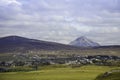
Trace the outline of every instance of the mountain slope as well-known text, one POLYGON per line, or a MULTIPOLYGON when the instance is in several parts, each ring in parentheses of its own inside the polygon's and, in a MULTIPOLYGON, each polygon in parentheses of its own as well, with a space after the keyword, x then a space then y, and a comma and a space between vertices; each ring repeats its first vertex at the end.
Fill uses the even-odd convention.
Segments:
POLYGON ((0 52, 14 52, 12 51, 18 52, 22 52, 30 50, 54 50, 69 49, 67 50, 72 49, 79 49, 76 47, 71 46, 58 43, 43 41, 39 40, 31 39, 26 38, 17 36, 9 36, 7 37, 0 38, 0 52))
POLYGON ((100 46, 98 43, 94 42, 87 38, 83 36, 81 37, 80 37, 71 42, 70 41, 70 45, 82 47, 96 47, 100 46))

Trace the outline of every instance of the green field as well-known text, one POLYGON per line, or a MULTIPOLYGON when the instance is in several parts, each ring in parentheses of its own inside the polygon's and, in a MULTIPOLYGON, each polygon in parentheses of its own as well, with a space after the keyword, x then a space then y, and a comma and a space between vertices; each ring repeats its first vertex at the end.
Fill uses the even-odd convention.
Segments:
POLYGON ((100 74, 95 80, 120 80, 120 72, 114 72, 110 73, 106 75, 105 76, 105 72, 104 74, 100 74))
POLYGON ((119 67, 114 67, 102 66, 98 66, 90 65, 88 66, 84 66, 76 68, 66 67, 60 67, 62 68, 57 67, 57 68, 49 66, 42 68, 40 68, 42 69, 37 71, 23 72, 12 72, 0 73, 0 80, 94 80, 98 75, 103 73, 112 69, 115 69, 119 67))

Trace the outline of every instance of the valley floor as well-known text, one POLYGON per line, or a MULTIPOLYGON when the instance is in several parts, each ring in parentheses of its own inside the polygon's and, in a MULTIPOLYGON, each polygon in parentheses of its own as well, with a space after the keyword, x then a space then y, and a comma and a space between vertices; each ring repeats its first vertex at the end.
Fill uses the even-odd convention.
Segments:
POLYGON ((54 68, 56 67, 47 66, 43 68, 39 69, 41 70, 26 72, 12 72, 0 73, 0 80, 95 80, 96 77, 101 74, 113 69, 117 69, 119 68, 120 70, 120 67, 115 67, 103 66, 87 65, 88 66, 84 66, 75 68, 68 67, 64 67, 58 68, 60 67, 54 68))

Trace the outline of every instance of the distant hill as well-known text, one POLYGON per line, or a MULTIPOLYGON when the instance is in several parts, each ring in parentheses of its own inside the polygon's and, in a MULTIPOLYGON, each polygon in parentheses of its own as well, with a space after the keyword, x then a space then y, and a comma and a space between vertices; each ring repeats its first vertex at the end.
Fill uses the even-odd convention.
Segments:
MULTIPOLYGON (((0 56, 1 60, 2 58, 6 59, 6 57, 13 58, 9 56, 13 56, 15 55, 7 54, 8 55, 4 54, 4 55, 1 53, 6 53, 21 54, 23 53, 27 54, 34 55, 38 54, 43 56, 45 55, 49 56, 50 55, 65 56, 83 55, 115 55, 120 56, 120 46, 118 45, 103 46, 99 46, 99 43, 98 46, 92 47, 77 46, 77 47, 72 45, 68 45, 52 42, 44 41, 40 40, 32 39, 27 38, 18 36, 6 36, 8 37, 4 37, 0 38, 0 56)), ((83 41, 84 43, 84 39, 86 43, 86 39, 84 37, 83 41)), ((88 41, 89 43, 89 40, 88 41)))
POLYGON ((78 47, 74 47, 69 45, 62 44, 53 42, 49 42, 40 40, 30 39, 18 36, 7 36, 9 37, 4 37, 0 38, 0 53, 5 52, 23 52, 29 50, 63 50, 66 49, 64 50, 78 49, 78 47))
POLYGON ((70 41, 70 45, 81 47, 96 47, 101 46, 99 44, 83 36, 81 37, 80 37, 71 42, 70 41))

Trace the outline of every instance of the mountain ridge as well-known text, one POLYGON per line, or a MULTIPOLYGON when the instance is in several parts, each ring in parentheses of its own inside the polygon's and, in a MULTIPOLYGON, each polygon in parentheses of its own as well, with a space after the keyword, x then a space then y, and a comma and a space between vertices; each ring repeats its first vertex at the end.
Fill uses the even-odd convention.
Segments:
POLYGON ((27 38, 18 36, 6 36, 8 37, 4 37, 0 38, 0 52, 4 52, 8 51, 6 52, 13 51, 17 51, 21 50, 19 51, 34 50, 61 50, 68 49, 66 50, 74 49, 78 49, 80 48, 69 45, 62 44, 53 42, 44 41, 40 40, 32 39, 27 38))
POLYGON ((18 36, 6 36, 8 37, 4 37, 0 38, 0 55, 3 55, 4 54, 3 59, 4 58, 6 59, 6 57, 4 57, 5 56, 8 56, 8 58, 11 53, 11 55, 14 54, 30 54, 35 55, 35 54, 39 55, 37 54, 42 55, 53 55, 64 56, 62 55, 66 56, 81 55, 120 55, 119 53, 120 51, 120 45, 103 46, 93 47, 83 47, 85 48, 81 47, 78 47, 70 45, 62 44, 53 42, 49 42, 40 40, 32 39, 27 38, 18 36), (6 53, 10 53, 9 54, 6 55, 6 53))

